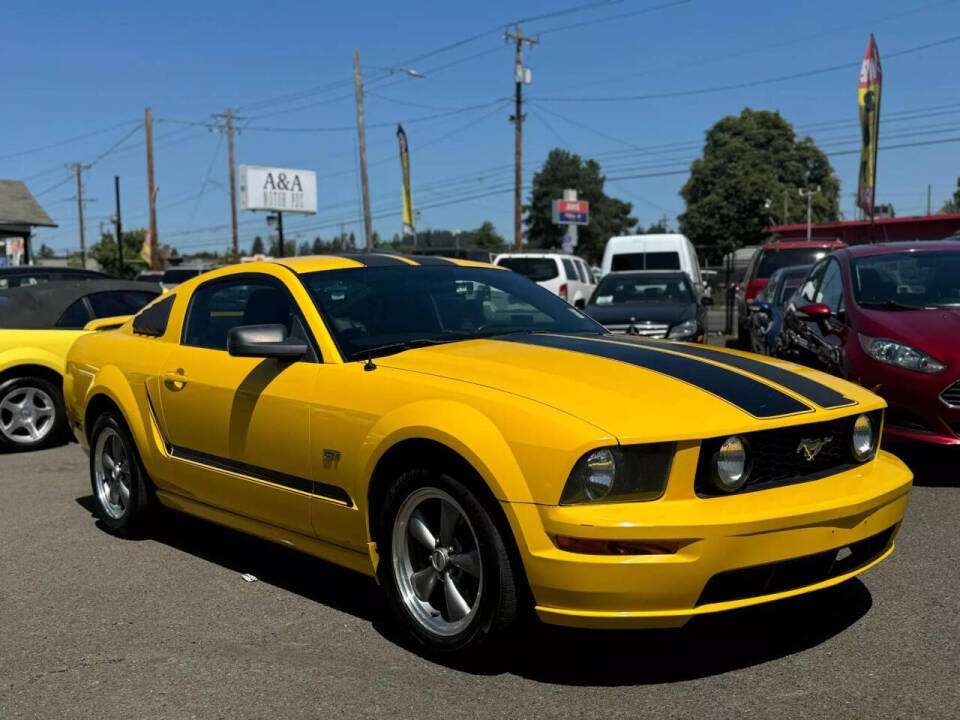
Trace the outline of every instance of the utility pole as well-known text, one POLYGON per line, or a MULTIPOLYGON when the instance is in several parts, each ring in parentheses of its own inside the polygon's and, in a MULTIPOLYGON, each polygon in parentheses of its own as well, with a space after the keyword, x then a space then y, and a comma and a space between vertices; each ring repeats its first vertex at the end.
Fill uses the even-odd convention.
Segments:
POLYGON ((82 268, 86 269, 86 251, 85 240, 83 196, 82 182, 81 173, 85 166, 78 162, 71 165, 76 172, 79 231, 79 236, 81 260, 81 264, 82 268))
POLYGON ((149 243, 150 259, 150 268, 154 270, 161 269, 158 248, 156 209, 156 200, 157 190, 154 184, 153 149, 152 130, 152 112, 148 106, 145 110, 145 121, 147 164, 147 174, 149 209, 149 229, 150 239, 149 243))
POLYGON ((927 188, 927 209, 926 213, 928 216, 931 215, 931 211, 932 209, 931 205, 932 199, 932 185, 928 183, 927 188))
POLYGON ((116 235, 117 241, 118 275, 122 276, 124 270, 122 228, 120 202, 120 189, 119 176, 115 176, 115 206, 116 210, 114 218, 116 235))
POLYGON ((515 161, 514 224, 514 246, 516 251, 522 249, 522 125, 524 118, 522 110, 522 89, 524 84, 529 83, 529 78, 526 70, 523 65, 523 42, 531 46, 540 43, 536 39, 524 37, 520 27, 516 25, 515 32, 505 31, 505 38, 508 42, 514 40, 516 47, 515 74, 515 111, 512 119, 515 125, 515 161))
POLYGON ((361 187, 364 223, 365 247, 368 252, 372 250, 372 224, 367 170, 365 134, 363 103, 363 88, 358 49, 354 49, 353 55, 355 92, 361 180, 361 187))
POLYGON ((812 235, 812 196, 821 192, 821 187, 818 185, 815 190, 805 190, 799 187, 798 192, 801 198, 806 198, 807 202, 807 227, 806 238, 808 242, 811 241, 812 235))
POLYGON ((219 131, 227 134, 228 155, 229 190, 231 209, 232 251, 235 262, 239 260, 238 229, 236 195, 236 177, 234 155, 234 129, 233 122, 238 119, 233 115, 232 109, 228 108, 225 113, 213 115, 215 119, 223 119, 225 124, 213 126, 219 131))

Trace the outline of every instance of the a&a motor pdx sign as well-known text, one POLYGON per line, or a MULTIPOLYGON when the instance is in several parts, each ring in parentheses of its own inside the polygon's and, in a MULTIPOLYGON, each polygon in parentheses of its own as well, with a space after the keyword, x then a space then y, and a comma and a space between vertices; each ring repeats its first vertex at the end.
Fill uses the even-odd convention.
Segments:
POLYGON ((245 210, 264 210, 280 212, 315 214, 317 210, 317 195, 316 172, 307 170, 241 165, 239 169, 240 196, 241 208, 245 210))

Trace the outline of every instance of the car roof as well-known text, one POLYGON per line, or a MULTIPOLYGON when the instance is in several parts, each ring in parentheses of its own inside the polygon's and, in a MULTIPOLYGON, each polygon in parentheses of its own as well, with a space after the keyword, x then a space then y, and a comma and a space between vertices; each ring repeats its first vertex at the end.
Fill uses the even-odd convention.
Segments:
POLYGON ((782 250, 789 249, 796 249, 811 248, 815 249, 836 248, 844 248, 848 246, 845 242, 837 240, 815 240, 807 241, 774 241, 765 243, 761 249, 763 250, 778 249, 782 250))
POLYGON ((853 258, 911 252, 949 251, 954 252, 960 251, 960 241, 954 240, 940 240, 938 241, 908 241, 859 245, 846 248, 844 252, 847 256, 853 258))
POLYGON ((7 329, 33 329, 52 328, 65 309, 79 298, 103 292, 118 291, 132 291, 160 295, 161 291, 158 286, 143 282, 112 280, 79 281, 55 282, 0 290, 0 327, 7 329))
POLYGON ((604 279, 608 277, 643 276, 676 277, 688 277, 686 272, 679 270, 626 270, 622 271, 613 271, 604 275, 604 279))
POLYGON ((108 279, 110 276, 100 272, 81 268, 50 266, 37 266, 28 265, 24 266, 10 266, 0 268, 0 276, 27 275, 58 274, 66 274, 78 276, 95 277, 108 279))

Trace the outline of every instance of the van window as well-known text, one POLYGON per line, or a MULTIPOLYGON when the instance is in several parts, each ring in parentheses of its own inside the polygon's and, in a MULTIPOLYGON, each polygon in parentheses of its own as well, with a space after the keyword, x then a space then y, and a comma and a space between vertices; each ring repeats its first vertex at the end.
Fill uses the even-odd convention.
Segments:
POLYGON ((513 256, 500 258, 497 264, 507 268, 536 282, 551 280, 558 277, 559 271, 556 261, 552 258, 542 258, 513 256))
POLYGON ((619 253, 612 256, 611 271, 642 270, 681 270, 679 253, 672 251, 666 252, 634 253, 619 253))

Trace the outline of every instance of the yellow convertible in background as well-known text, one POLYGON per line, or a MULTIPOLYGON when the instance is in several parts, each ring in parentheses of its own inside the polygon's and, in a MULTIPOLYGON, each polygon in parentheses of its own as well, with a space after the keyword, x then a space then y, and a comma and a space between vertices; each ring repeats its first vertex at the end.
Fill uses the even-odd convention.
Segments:
POLYGON ((67 351, 76 339, 84 333, 121 324, 125 318, 140 309, 159 294, 159 288, 147 284, 108 280, 86 280, 60 283, 47 283, 0 290, 0 450, 35 450, 65 437, 66 421, 61 390, 67 351))
POLYGON ((71 427, 90 456, 91 484, 97 513, 105 526, 121 536, 144 533, 157 502, 321 557, 378 578, 403 624, 431 651, 461 652, 493 646, 530 606, 545 622, 586 627, 677 627, 697 615, 770 601, 840 583, 889 556, 908 500, 912 474, 898 459, 878 449, 884 402, 859 386, 795 365, 709 347, 610 335, 583 313, 518 275, 495 266, 437 258, 366 254, 292 259, 223 268, 182 284, 118 329, 79 337, 68 354, 65 396, 71 427))

